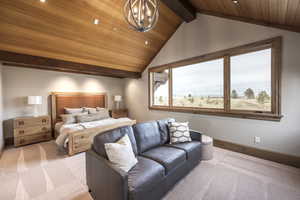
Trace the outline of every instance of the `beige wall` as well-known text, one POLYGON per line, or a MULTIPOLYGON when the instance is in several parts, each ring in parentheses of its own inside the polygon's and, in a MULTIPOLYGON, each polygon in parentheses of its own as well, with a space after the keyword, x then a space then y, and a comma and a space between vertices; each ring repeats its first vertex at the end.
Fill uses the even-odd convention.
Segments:
POLYGON ((2 99, 3 96, 2 91, 2 67, 0 63, 0 155, 1 157, 2 150, 4 146, 3 128, 2 125, 3 110, 2 99))
POLYGON ((130 116, 141 121, 170 117, 174 117, 178 120, 183 121, 189 121, 192 128, 219 139, 263 149, 294 155, 300 156, 300 95, 299 91, 300 81, 300 34, 286 31, 219 18, 205 15, 198 15, 198 19, 188 24, 182 24, 177 31, 167 43, 152 62, 150 67, 204 54, 237 46, 281 35, 283 36, 282 95, 282 110, 284 117, 281 122, 262 121, 221 117, 179 113, 172 113, 160 111, 149 111, 148 106, 147 71, 144 72, 142 79, 138 80, 128 79, 125 89, 126 99, 127 105, 130 111, 130 116), (262 140, 260 144, 254 144, 254 136, 260 136, 262 140))
MULTIPOLYGON (((32 112, 32 108, 27 105, 27 96, 43 96, 43 103, 40 109, 41 114, 50 114, 48 97, 51 92, 107 92, 108 96, 108 107, 111 108, 114 106, 113 100, 113 96, 118 94, 123 95, 124 87, 124 79, 111 78, 107 77, 91 76, 87 75, 57 72, 22 68, 5 66, 3 69, 3 104, 4 108, 3 119, 6 120, 19 116, 30 115, 32 112)), ((11 131, 5 130, 5 137, 11 137, 11 131)))

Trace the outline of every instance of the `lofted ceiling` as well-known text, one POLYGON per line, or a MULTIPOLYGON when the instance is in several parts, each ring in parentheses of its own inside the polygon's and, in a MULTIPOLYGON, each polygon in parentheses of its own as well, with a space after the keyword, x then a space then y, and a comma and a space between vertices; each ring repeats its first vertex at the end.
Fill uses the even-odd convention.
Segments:
POLYGON ((189 0, 193 7, 200 13, 208 14, 247 22, 269 26, 285 29, 297 32, 300 32, 300 0, 237 0, 236 4, 231 0, 189 0))
POLYGON ((39 57, 31 57, 31 60, 36 59, 49 58, 61 61, 69 61, 77 64, 80 63, 88 65, 90 67, 97 67, 141 73, 166 42, 176 30, 183 20, 161 2, 160 8, 160 15, 158 23, 154 29, 146 33, 141 33, 130 29, 123 16, 123 7, 125 0, 47 0, 44 3, 39 0, 0 0, 0 51, 4 51, 6 58, 9 52, 17 53, 18 59, 24 54, 39 57), (99 25, 93 23, 95 19, 99 19, 99 25))

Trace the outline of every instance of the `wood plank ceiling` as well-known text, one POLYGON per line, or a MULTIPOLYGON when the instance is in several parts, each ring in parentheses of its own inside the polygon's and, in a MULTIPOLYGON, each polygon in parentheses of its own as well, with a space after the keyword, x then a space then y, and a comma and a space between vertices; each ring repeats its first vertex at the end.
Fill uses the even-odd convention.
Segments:
POLYGON ((0 51, 5 51, 55 59, 90 65, 134 72, 142 72, 166 42, 176 30, 182 21, 175 13, 162 3, 160 5, 160 17, 157 25, 152 31, 145 33, 140 33, 130 29, 123 16, 123 10, 124 0, 47 0, 44 4, 38 0, 0 0, 0 51), (99 19, 99 25, 94 25, 94 19, 99 19))
POLYGON ((238 0, 236 5, 232 0, 189 0, 190 3, 196 8, 198 12, 206 14, 218 16, 258 24, 275 27, 283 29, 292 30, 290 31, 300 32, 300 0, 238 0))

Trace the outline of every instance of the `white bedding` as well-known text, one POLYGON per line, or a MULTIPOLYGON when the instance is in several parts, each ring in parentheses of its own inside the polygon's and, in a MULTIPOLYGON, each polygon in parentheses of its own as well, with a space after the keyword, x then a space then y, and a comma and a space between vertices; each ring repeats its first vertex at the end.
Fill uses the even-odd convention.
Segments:
POLYGON ((121 122, 127 122, 132 121, 131 119, 127 118, 122 118, 116 119, 112 118, 103 119, 103 120, 88 122, 72 124, 68 124, 58 123, 55 125, 55 132, 56 130, 59 134, 56 140, 56 144, 60 147, 62 147, 67 148, 68 138, 68 134, 74 132, 92 128, 111 125, 117 124, 121 122))

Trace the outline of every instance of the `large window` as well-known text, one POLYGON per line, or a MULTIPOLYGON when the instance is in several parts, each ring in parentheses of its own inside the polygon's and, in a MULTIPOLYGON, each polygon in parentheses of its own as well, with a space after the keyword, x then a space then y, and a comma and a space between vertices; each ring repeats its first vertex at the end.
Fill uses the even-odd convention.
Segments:
POLYGON ((281 120, 280 105, 280 72, 281 50, 281 37, 271 39, 250 44, 214 53, 153 68, 149 69, 149 97, 150 109, 165 110, 179 112, 187 112, 236 117, 271 120, 276 121, 281 120))
POLYGON ((271 48, 263 50, 254 52, 235 56, 232 56, 230 61, 231 65, 231 109, 238 110, 247 110, 262 111, 271 112, 271 63, 272 59, 271 54, 271 48))
POLYGON ((224 91, 223 68, 223 59, 214 60, 176 68, 172 69, 173 85, 173 106, 182 107, 210 108, 224 108, 224 91))

